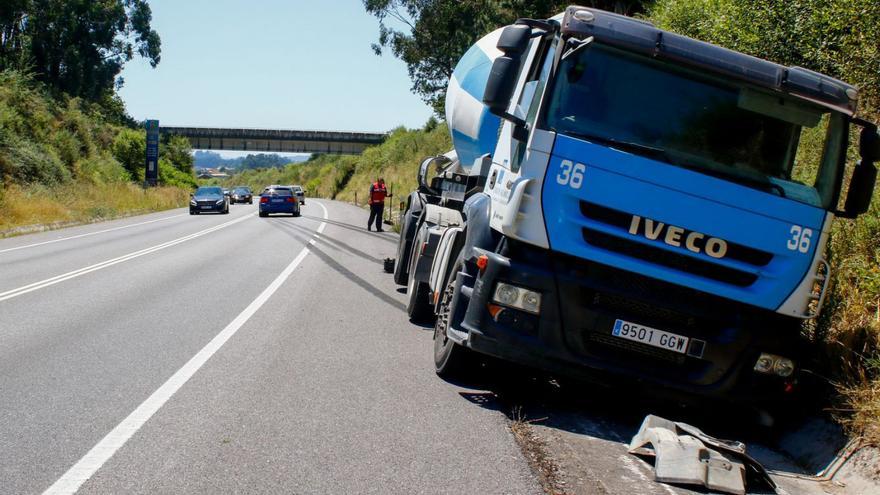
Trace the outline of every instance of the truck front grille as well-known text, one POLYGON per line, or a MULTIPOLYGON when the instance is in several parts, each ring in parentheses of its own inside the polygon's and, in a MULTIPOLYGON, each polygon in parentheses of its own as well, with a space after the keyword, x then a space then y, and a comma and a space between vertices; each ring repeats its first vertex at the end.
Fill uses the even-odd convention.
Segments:
MULTIPOLYGON (((588 244, 603 249, 709 279, 745 288, 755 283, 758 278, 757 274, 695 257, 689 253, 672 251, 666 246, 648 244, 629 239, 627 235, 610 234, 600 229, 587 226, 582 228, 582 237, 588 244)), ((582 215, 593 222, 621 229, 622 234, 627 232, 633 217, 631 214, 594 203, 581 200, 579 206, 582 215)), ((739 244, 727 241, 726 259, 735 260, 759 268, 768 265, 773 259, 772 254, 739 244)))
MULTIPOLYGON (((609 225, 628 230, 632 219, 631 214, 586 201, 579 201, 580 212, 587 218, 609 225)), ((771 262, 773 258, 773 254, 743 245, 727 241, 728 249, 725 257, 731 259, 739 261, 758 267, 765 266, 771 262)))
POLYGON ((744 287, 751 285, 757 280, 757 275, 698 259, 682 254, 675 253, 663 248, 656 247, 629 240, 584 227, 582 231, 584 240, 588 243, 597 247, 685 272, 734 285, 744 287))

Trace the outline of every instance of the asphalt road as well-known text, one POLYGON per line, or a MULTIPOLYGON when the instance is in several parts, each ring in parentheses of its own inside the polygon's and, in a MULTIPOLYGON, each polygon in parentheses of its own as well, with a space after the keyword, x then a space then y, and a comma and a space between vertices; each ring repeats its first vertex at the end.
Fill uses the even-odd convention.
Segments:
POLYGON ((537 493, 542 490, 509 431, 507 417, 495 408, 481 405, 473 390, 439 380, 432 371, 430 330, 409 324, 404 311, 405 296, 382 269, 381 259, 394 256, 396 236, 365 231, 366 211, 331 201, 308 200, 301 217, 256 217, 256 205, 232 205, 230 215, 190 215, 178 210, 52 232, 0 240, 0 493, 89 493, 537 493))
POLYGON ((382 269, 382 259, 395 256, 397 234, 365 231, 367 212, 347 204, 309 199, 301 217, 258 218, 256 205, 232 205, 230 215, 190 215, 180 210, 0 240, 0 494, 57 493, 505 493, 628 494, 667 495, 696 493, 685 487, 655 483, 651 464, 627 454, 626 446, 645 414, 654 413, 702 427, 706 432, 748 441, 750 452, 769 468, 783 472, 773 477, 790 494, 860 493, 838 484, 801 479, 812 471, 799 460, 809 450, 822 464, 836 455, 835 440, 803 428, 784 455, 748 425, 717 410, 687 412, 672 404, 657 404, 626 391, 586 388, 490 360, 470 384, 452 384, 434 376, 430 329, 411 324, 405 314, 405 294, 382 269), (511 419, 526 421, 519 445, 511 432, 511 419))

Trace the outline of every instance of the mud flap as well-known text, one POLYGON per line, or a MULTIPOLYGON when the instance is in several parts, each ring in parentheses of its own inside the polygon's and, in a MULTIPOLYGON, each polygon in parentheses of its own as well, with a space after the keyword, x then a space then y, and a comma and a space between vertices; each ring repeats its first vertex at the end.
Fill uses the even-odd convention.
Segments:
POLYGON ((643 456, 654 457, 655 479, 660 482, 668 483, 701 485, 711 490, 727 493, 745 495, 747 477, 776 491, 776 486, 763 467, 754 459, 746 454, 746 446, 741 442, 721 440, 707 435, 697 428, 684 423, 674 422, 649 414, 644 420, 639 431, 633 438, 629 446, 629 453, 643 456))

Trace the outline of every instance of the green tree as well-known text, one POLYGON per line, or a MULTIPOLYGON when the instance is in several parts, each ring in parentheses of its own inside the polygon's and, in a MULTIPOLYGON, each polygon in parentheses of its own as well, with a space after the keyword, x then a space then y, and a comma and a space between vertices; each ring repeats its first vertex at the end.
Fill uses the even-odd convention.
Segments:
POLYGON ((860 107, 869 116, 877 117, 880 113, 880 12, 880 3, 876 0, 757 0, 746 2, 738 0, 658 0, 650 10, 650 19, 660 27, 739 51, 787 65, 797 65, 842 79, 861 88, 860 107))
POLYGON ((146 0, 4 0, 0 5, 0 69, 17 68, 34 72, 37 78, 59 91, 95 101, 102 100, 124 81, 118 76, 124 65, 137 54, 145 58, 155 67, 160 61, 160 37, 150 26, 152 15, 146 0))
POLYGON ((116 159, 128 172, 133 180, 142 179, 144 172, 146 148, 146 134, 143 130, 129 129, 123 129, 116 137, 112 145, 111 150, 113 155, 116 159))
POLYGON ((181 136, 173 135, 165 139, 160 149, 160 156, 167 158, 172 165, 178 170, 186 174, 193 174, 193 156, 191 146, 188 140, 181 136))
MULTIPOLYGON (((436 114, 442 117, 445 101, 445 92, 449 77, 460 57, 477 39, 497 28, 523 17, 546 18, 561 12, 569 2, 550 0, 364 0, 365 10, 379 20, 379 40, 371 46, 377 55, 381 55, 384 49, 389 49, 393 55, 406 63, 413 91, 434 108, 436 114)), ((628 14, 642 12, 647 1, 631 0, 597 0, 580 3, 587 5, 628 14)))

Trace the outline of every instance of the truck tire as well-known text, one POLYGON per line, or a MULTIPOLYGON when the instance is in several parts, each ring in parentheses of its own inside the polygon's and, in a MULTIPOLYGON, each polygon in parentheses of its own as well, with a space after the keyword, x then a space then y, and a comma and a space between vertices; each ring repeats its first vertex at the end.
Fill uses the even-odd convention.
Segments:
POLYGON ((408 285, 408 278, 412 245, 414 237, 419 225, 419 216, 414 216, 416 204, 412 197, 410 197, 410 205, 401 216, 401 228, 398 241, 397 260, 393 276, 394 281, 399 285, 404 286, 408 285))
POLYGON ((407 312, 412 322, 426 322, 430 320, 432 307, 429 303, 428 299, 429 287, 428 283, 416 281, 412 273, 410 273, 408 278, 407 293, 409 297, 407 308, 407 312))
POLYGON ((446 331, 452 318, 451 303, 453 297, 456 277, 452 277, 443 293, 438 310, 435 326, 433 352, 436 375, 446 379, 460 379, 465 378, 475 370, 477 361, 475 353, 469 349, 458 344, 447 337, 446 331))

